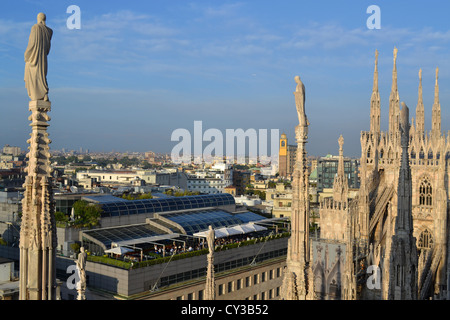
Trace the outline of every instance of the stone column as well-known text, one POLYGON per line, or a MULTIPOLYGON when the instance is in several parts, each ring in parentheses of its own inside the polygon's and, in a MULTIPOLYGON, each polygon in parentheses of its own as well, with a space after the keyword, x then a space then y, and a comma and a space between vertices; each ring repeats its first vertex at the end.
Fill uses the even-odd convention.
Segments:
POLYGON ((20 292, 19 299, 24 300, 50 300, 55 299, 56 275, 55 259, 56 239, 56 226, 54 216, 54 207, 51 183, 51 172, 49 146, 51 142, 48 136, 47 129, 50 118, 47 114, 51 109, 50 101, 37 100, 29 102, 29 109, 32 113, 30 118, 32 130, 31 137, 27 142, 30 146, 27 156, 28 160, 28 165, 26 169, 27 175, 24 186, 25 190, 22 205, 23 210, 20 237, 20 292))
POLYGON ((305 109, 305 88, 298 75, 295 79, 297 83, 297 87, 294 93, 299 120, 299 125, 295 127, 297 144, 297 156, 293 176, 293 196, 291 216, 291 234, 288 245, 287 260, 286 259, 287 266, 285 270, 284 275, 281 293, 282 299, 289 300, 310 300, 314 299, 314 289, 312 269, 310 263, 311 258, 310 251, 309 226, 309 213, 308 174, 305 144, 307 143, 309 121, 306 116, 305 109))

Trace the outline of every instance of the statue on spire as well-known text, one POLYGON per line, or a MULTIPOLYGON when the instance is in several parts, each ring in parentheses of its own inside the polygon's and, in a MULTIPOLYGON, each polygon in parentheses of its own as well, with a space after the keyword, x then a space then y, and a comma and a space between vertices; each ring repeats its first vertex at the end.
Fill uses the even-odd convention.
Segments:
POLYGON ((26 88, 29 96, 32 101, 41 100, 48 101, 48 92, 49 90, 46 77, 48 68, 47 59, 47 55, 50 53, 51 41, 53 30, 46 26, 46 15, 43 13, 39 13, 37 17, 37 23, 32 28, 30 33, 28 45, 24 55, 25 61, 25 70, 24 79, 26 88))
POLYGON ((398 50, 395 46, 394 49, 394 67, 396 67, 396 62, 397 58, 398 50))
POLYGON ((304 127, 308 126, 310 124, 309 123, 306 116, 305 109, 305 87, 301 80, 299 76, 295 76, 295 80, 297 84, 296 90, 294 94, 295 94, 295 98, 297 111, 299 120, 299 126, 304 127))

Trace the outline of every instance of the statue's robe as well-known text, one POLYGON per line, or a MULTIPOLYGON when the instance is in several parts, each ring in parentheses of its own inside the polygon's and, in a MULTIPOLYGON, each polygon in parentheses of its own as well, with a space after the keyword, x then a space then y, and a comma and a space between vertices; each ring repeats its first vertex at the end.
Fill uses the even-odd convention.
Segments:
POLYGON ((26 64, 25 65, 25 72, 24 79, 28 94, 32 101, 45 99, 48 92, 48 86, 46 77, 47 73, 47 56, 50 52, 51 40, 53 31, 42 23, 38 23, 33 26, 30 33, 28 45, 24 55, 26 64))

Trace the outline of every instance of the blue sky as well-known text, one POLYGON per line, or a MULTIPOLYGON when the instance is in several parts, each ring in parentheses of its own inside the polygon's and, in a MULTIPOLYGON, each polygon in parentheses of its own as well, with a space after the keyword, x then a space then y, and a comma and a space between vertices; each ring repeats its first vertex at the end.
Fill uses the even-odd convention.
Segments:
POLYGON ((360 132, 369 129, 369 111, 375 48, 379 51, 379 86, 382 102, 382 130, 387 128, 388 100, 391 86, 392 54, 395 45, 399 50, 397 63, 400 100, 406 102, 414 117, 417 100, 418 70, 422 67, 426 129, 431 128, 431 107, 433 103, 435 67, 440 67, 440 95, 443 131, 449 130, 450 74, 450 25, 448 21, 449 3, 440 0, 418 1, 308 1, 294 0, 276 1, 155 1, 16 0, 0 2, 0 146, 7 144, 25 147, 30 130, 28 119, 28 98, 23 81, 23 54, 27 45, 29 32, 38 12, 47 13, 47 25, 54 30, 48 76, 52 106, 49 132, 53 149, 77 149, 81 147, 99 151, 145 151, 170 152, 177 143, 170 140, 172 131, 180 127, 193 132, 194 121, 203 120, 203 129, 218 128, 225 134, 225 129, 278 129, 288 135, 289 143, 294 144, 294 127, 298 124, 293 93, 295 86, 294 76, 300 75, 306 87, 306 110, 310 123, 308 153, 314 155, 337 154, 339 134, 345 137, 344 153, 349 156, 360 156, 360 132), (73 4, 81 8, 81 30, 70 30, 66 27, 67 7, 73 4), (377 4, 381 10, 381 30, 369 30, 366 25, 368 5, 377 4))

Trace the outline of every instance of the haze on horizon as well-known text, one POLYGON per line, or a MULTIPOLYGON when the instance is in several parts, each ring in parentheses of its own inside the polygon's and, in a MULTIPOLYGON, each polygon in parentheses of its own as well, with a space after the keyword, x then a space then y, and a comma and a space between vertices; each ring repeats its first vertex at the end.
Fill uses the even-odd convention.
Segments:
POLYGON ((47 24, 54 32, 49 60, 48 78, 52 107, 49 133, 52 140, 51 149, 88 149, 94 151, 150 151, 169 153, 177 143, 170 140, 173 130, 184 128, 193 133, 194 121, 203 121, 203 129, 216 128, 224 132, 228 129, 276 129, 287 134, 290 144, 294 144, 294 128, 298 124, 293 93, 295 86, 294 76, 300 75, 306 87, 306 111, 310 124, 307 150, 309 155, 323 156, 328 153, 337 154, 339 134, 345 136, 344 155, 354 157, 360 156, 360 132, 369 129, 369 113, 375 49, 379 51, 379 88, 381 96, 382 129, 387 130, 388 101, 391 86, 392 54, 394 46, 399 49, 397 64, 400 100, 405 101, 414 117, 417 101, 418 71, 422 67, 426 130, 431 129, 431 107, 433 103, 435 67, 440 67, 439 80, 443 132, 449 131, 450 73, 450 32, 447 20, 448 4, 438 0, 423 1, 347 1, 345 6, 335 1, 285 1, 276 4, 272 1, 187 1, 176 0, 168 2, 150 1, 101 3, 83 0, 71 1, 18 0, 0 3, 0 91, 2 122, 0 129, 0 147, 6 144, 18 146, 25 150, 29 132, 28 98, 23 81, 23 54, 27 45, 29 32, 38 12, 47 13, 47 24), (368 5, 377 4, 381 10, 381 30, 369 30, 366 25, 368 5), (81 30, 69 30, 65 24, 70 14, 65 11, 73 3, 81 8, 81 30))

